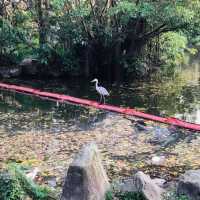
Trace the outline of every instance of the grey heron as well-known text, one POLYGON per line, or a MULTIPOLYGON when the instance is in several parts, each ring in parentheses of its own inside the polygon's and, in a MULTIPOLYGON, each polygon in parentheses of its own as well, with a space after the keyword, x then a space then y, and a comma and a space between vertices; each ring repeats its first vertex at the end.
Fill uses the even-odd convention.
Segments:
POLYGON ((95 78, 95 79, 90 82, 95 82, 96 91, 99 93, 100 97, 100 104, 102 100, 102 96, 103 97, 104 103, 105 105, 105 96, 109 96, 109 94, 107 90, 103 87, 102 86, 98 86, 98 79, 95 78))

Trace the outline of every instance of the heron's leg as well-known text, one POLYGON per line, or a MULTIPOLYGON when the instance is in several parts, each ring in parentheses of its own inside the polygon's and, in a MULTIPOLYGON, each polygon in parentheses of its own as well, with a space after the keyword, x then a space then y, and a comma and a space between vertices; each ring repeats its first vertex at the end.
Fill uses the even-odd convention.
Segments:
POLYGON ((105 103, 105 96, 103 95, 104 105, 105 103))
POLYGON ((100 104, 102 100, 102 95, 100 93, 100 104))

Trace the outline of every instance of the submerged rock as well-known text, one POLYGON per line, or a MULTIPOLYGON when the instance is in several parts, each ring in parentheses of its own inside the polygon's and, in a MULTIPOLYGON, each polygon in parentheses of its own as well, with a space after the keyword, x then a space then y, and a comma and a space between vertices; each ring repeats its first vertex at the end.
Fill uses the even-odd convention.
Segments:
POLYGON ((105 195, 108 190, 110 186, 108 180, 108 178, 101 162, 100 156, 96 145, 92 143, 92 144, 85 146, 80 152, 69 167, 63 188, 61 199, 62 200, 103 200, 105 197, 105 195))
POLYGON ((200 200, 200 170, 190 170, 185 173, 185 174, 180 177, 178 185, 177 190, 178 195, 184 195, 188 197, 189 199, 190 200, 200 200))
POLYGON ((153 132, 152 130, 153 134, 153 138, 149 141, 152 143, 158 144, 164 147, 166 147, 170 145, 172 145, 178 141, 180 137, 181 132, 180 132, 174 127, 171 126, 166 128, 158 127, 154 127, 153 132))
POLYGON ((167 128, 155 127, 154 134, 154 139, 158 141, 158 143, 161 143, 166 141, 166 138, 170 136, 170 132, 167 128))

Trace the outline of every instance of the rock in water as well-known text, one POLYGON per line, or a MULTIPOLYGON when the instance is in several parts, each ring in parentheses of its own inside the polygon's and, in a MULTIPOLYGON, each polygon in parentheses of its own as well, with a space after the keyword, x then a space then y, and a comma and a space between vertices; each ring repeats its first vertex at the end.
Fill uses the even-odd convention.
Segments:
POLYGON ((143 195, 147 200, 161 200, 162 198, 162 193, 164 190, 157 185, 154 180, 153 180, 147 175, 142 172, 137 172, 133 177, 119 182, 116 187, 116 190, 118 190, 123 193, 128 192, 139 193, 143 195))
POLYGON ((185 174, 180 177, 178 185, 177 190, 178 195, 185 195, 191 200, 200 200, 200 170, 190 170, 185 173, 185 174))
POLYGON ((69 166, 65 180, 61 197, 61 200, 101 200, 105 199, 105 195, 108 190, 110 186, 108 180, 108 178, 101 162, 100 155, 98 151, 97 147, 93 142, 92 144, 86 145, 80 152, 76 157, 70 166, 69 166))

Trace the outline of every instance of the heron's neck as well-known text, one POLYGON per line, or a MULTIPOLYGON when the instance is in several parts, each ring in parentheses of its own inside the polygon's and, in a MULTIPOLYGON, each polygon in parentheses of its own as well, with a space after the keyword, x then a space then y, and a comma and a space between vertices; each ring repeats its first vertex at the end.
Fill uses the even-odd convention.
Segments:
POLYGON ((98 86, 98 81, 96 81, 95 86, 96 84, 96 89, 98 86))

